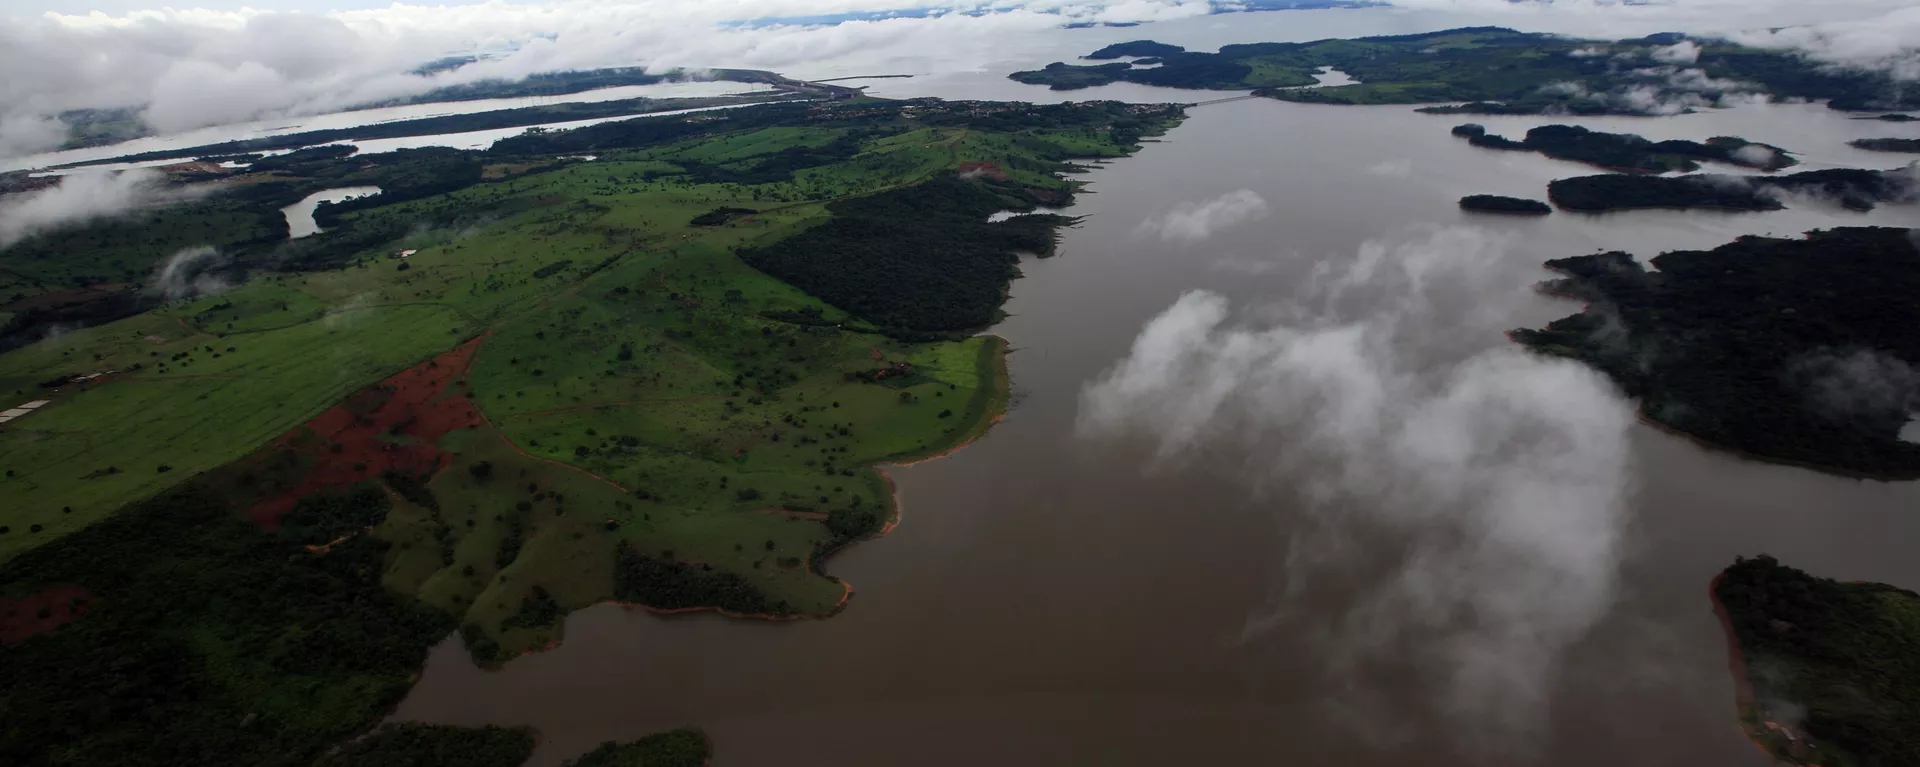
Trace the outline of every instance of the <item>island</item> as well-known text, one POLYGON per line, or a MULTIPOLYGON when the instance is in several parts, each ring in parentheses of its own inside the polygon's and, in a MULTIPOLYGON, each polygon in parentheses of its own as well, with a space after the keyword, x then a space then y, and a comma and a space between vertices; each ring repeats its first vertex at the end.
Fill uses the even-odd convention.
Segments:
POLYGON ((1553 208, 1545 203, 1536 200, 1485 194, 1467 196, 1460 199, 1459 206, 1464 210, 1476 212, 1522 215, 1547 215, 1552 213, 1553 208))
POLYGON ((1704 143, 1684 140, 1651 141, 1637 135, 1597 132, 1580 126, 1548 125, 1531 128, 1520 142, 1487 132, 1486 127, 1476 124, 1464 124, 1454 128, 1451 134, 1466 138, 1473 146, 1499 150, 1535 151, 1550 157, 1584 163, 1624 173, 1646 173, 1691 172, 1699 170, 1701 161, 1713 161, 1768 171, 1776 171, 1799 163, 1779 147, 1747 141, 1737 137, 1713 137, 1704 143))
POLYGON ((1871 138, 1848 141, 1849 145, 1860 149, 1872 151, 1906 153, 1920 153, 1920 139, 1890 138, 1871 138))
POLYGON ((1737 211, 1765 211, 1785 208, 1779 193, 1805 194, 1830 199, 1851 210, 1867 211, 1884 202, 1912 202, 1914 190, 1913 172, 1906 169, 1879 171, 1855 169, 1829 169, 1761 178, 1712 174, 1667 177, 1645 175, 1611 174, 1558 179, 1549 183, 1549 199, 1561 209, 1584 212, 1600 212, 1645 209, 1697 209, 1737 211))
POLYGON ((1845 583, 1813 576, 1764 555, 1739 559, 1715 578, 1710 587, 1713 604, 1728 635, 1740 722, 1753 741, 1783 765, 1888 765, 1920 763, 1920 649, 1920 594, 1880 583, 1845 583))
POLYGON ((1920 95, 1885 73, 1836 69, 1787 51, 1751 48, 1724 40, 1667 33, 1619 41, 1587 40, 1494 27, 1470 27, 1420 34, 1306 42, 1226 45, 1213 54, 1142 40, 1101 49, 1099 59, 1153 53, 1157 66, 1121 61, 1096 65, 1048 64, 1044 69, 1015 72, 1009 78, 1058 90, 1070 90, 1121 82, 1189 89, 1253 90, 1257 95, 1287 101, 1343 105, 1428 104, 1434 113, 1618 115, 1664 115, 1714 106, 1726 95, 1749 92, 1784 99, 1826 100, 1832 109, 1885 111, 1920 108, 1920 95), (1359 80, 1354 84, 1317 88, 1315 73, 1330 67, 1359 80))
POLYGON ((1909 330, 1919 321, 1920 255, 1912 229, 1856 227, 1811 232, 1801 239, 1744 237, 1709 251, 1673 251, 1651 259, 1651 271, 1626 252, 1615 252, 1551 260, 1545 266, 1563 276, 1540 286, 1545 293, 1587 303, 1580 313, 1553 321, 1543 328, 1511 331, 1511 338, 1535 352, 1577 360, 1600 370, 1635 400, 1645 421, 1739 455, 1850 476, 1894 480, 1920 478, 1920 444, 1902 438, 1920 390, 1920 338, 1909 330))
MULTIPOLYGON (((37 234, 1 250, 0 405, 0 678, 0 753, 7 764, 134 765, 310 765, 330 753, 380 752, 491 755, 511 764, 530 736, 517 730, 377 729, 438 642, 453 637, 487 667, 561 643, 569 612, 610 600, 663 615, 709 610, 762 621, 828 618, 846 607, 854 588, 828 572, 833 552, 891 529, 900 512, 883 466, 938 456, 978 439, 1006 412, 1006 342, 979 332, 996 321, 1022 253, 1046 255, 1066 217, 1038 213, 990 223, 991 213, 1071 205, 1080 158, 1122 158, 1184 118, 1180 106, 1089 102, 1057 105, 850 98, 612 121, 568 131, 532 130, 482 151, 430 148, 373 153, 332 146, 261 159, 258 168, 165 171, 153 204, 110 219, 37 234), (319 192, 348 189, 360 195, 314 208, 320 232, 292 240, 284 209, 319 192)), ((579 764, 674 764, 644 754, 695 751, 681 739, 582 755, 579 764)), ((58 193, 62 182, 21 182, 19 195, 58 193)))
POLYGON ((1162 43, 1150 40, 1137 40, 1109 45, 1083 57, 1090 60, 1112 60, 1126 57, 1155 58, 1184 53, 1186 49, 1181 46, 1162 43))

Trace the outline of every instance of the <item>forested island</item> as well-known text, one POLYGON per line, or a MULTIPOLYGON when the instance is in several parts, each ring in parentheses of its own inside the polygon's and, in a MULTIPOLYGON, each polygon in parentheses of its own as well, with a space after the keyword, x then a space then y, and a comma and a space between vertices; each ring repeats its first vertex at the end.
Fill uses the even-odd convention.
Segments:
POLYGON ((1104 47, 1096 58, 1151 54, 1157 67, 1122 61, 1096 65, 1048 64, 1044 69, 1011 73, 1013 80, 1067 90, 1124 82, 1189 89, 1252 90, 1259 95, 1286 101, 1332 104, 1447 104, 1426 110, 1441 113, 1610 115, 1657 115, 1713 106, 1731 92, 1756 92, 1784 99, 1825 100, 1834 109, 1883 111, 1920 108, 1920 92, 1906 88, 1885 73, 1836 69, 1789 52, 1744 47, 1724 40, 1664 34, 1619 41, 1586 40, 1493 27, 1474 27, 1411 35, 1322 40, 1303 43, 1230 44, 1211 54, 1145 40, 1104 47), (1320 68, 1337 69, 1360 81, 1356 84, 1310 89, 1320 68))
POLYGON ((1598 132, 1580 126, 1550 125, 1531 128, 1520 142, 1490 133, 1482 125, 1463 124, 1452 129, 1453 135, 1467 138, 1472 145, 1488 149, 1538 152, 1550 157, 1584 163, 1625 173, 1646 173, 1691 172, 1699 170, 1701 161, 1712 161, 1769 171, 1777 170, 1799 164, 1796 160, 1779 147, 1747 141, 1737 137, 1712 137, 1704 143, 1684 140, 1651 141, 1637 135, 1598 132))
POLYGON ((1673 177, 1642 175, 1612 174, 1559 179, 1549 183, 1549 199, 1561 209, 1584 212, 1600 212, 1643 209, 1700 209, 1738 211, 1766 211, 1784 208, 1780 193, 1805 194, 1832 200, 1851 210, 1870 211, 1880 203, 1911 203, 1916 192, 1914 172, 1909 169, 1878 171, 1855 169, 1828 169, 1760 178, 1713 174, 1699 174, 1673 177))
POLYGON ((1711 596, 1729 634, 1741 722, 1750 737, 1781 763, 1796 765, 1920 765, 1920 594, 1883 584, 1838 581, 1809 575, 1764 555, 1737 561, 1712 581, 1711 596))
POLYGON ((1545 215, 1553 213, 1552 207, 1540 201, 1528 199, 1494 195, 1472 195, 1461 198, 1458 205, 1464 210, 1478 212, 1527 215, 1545 215))
MULTIPOLYGON (((833 551, 881 532, 898 517, 891 486, 876 465, 941 454, 982 435, 1006 408, 1005 342, 976 333, 997 318, 1020 253, 1047 254, 1065 217, 1032 214, 989 225, 990 213, 1071 204, 1077 158, 1122 158, 1184 117, 1179 106, 843 99, 608 122, 572 131, 531 131, 482 151, 430 148, 370 154, 339 146, 305 149, 237 170, 173 169, 166 203, 0 248, 0 311, 9 345, 0 356, 0 392, 34 409, 0 426, 0 763, 135 766, 231 764, 519 764, 534 734, 519 729, 376 726, 407 691, 432 645, 454 634, 476 663, 493 666, 560 641, 568 612, 612 600, 666 614, 707 609, 759 619, 825 618, 844 608, 853 589, 824 570, 833 551), (280 208, 320 190, 373 186, 382 190, 315 210, 324 231, 292 241, 280 208)), ((701 764, 706 739, 684 732, 596 748, 578 766, 701 764)), ((59 182, 21 183, 22 195, 59 182)))
POLYGON ((1641 414, 1652 422, 1743 455, 1847 475, 1889 479, 1920 479, 1920 445, 1900 438, 1920 389, 1920 337, 1910 331, 1919 322, 1920 256, 1912 230, 1893 228, 1843 228, 1811 232, 1803 239, 1745 237, 1709 251, 1674 251, 1653 258, 1651 271, 1624 252, 1551 260, 1545 266, 1565 276, 1541 285, 1544 292, 1588 303, 1586 310, 1538 329, 1512 331, 1513 339, 1535 351, 1580 360, 1604 372, 1640 404, 1641 414))
POLYGON ((1920 153, 1920 139, 1888 138, 1871 138, 1867 139, 1859 139, 1848 142, 1851 147, 1872 151, 1906 153, 1920 153))

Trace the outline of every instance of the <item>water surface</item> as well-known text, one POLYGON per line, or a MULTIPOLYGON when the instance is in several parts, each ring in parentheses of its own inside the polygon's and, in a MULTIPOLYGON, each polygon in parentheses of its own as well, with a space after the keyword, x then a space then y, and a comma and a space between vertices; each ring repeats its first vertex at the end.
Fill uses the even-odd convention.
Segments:
POLYGON ((379 194, 382 190, 376 186, 356 186, 325 190, 311 194, 299 201, 282 209, 289 227, 289 239, 296 239, 312 235, 323 231, 315 221, 314 212, 321 202, 336 203, 368 195, 379 194))
MULTIPOLYGON (((1543 259, 1620 248, 1648 257, 1666 249, 1715 246, 1743 233, 1793 233, 1833 224, 1912 224, 1911 207, 1856 214, 1821 205, 1747 215, 1664 212, 1523 219, 1469 217, 1454 202, 1472 192, 1542 197, 1548 180, 1592 171, 1536 155, 1479 150, 1448 134, 1453 118, 1420 116, 1403 107, 1340 108, 1251 100, 1194 109, 1192 120, 1132 158, 1100 164, 1072 215, 1088 218, 1064 235, 1058 257, 1024 262, 999 332, 1013 343, 1014 408, 987 438, 949 458, 897 470, 904 521, 889 537, 856 545, 827 565, 859 590, 848 610, 832 619, 774 626, 703 616, 666 619, 605 604, 571 616, 563 645, 486 672, 473 667, 456 641, 439 647, 396 718, 459 724, 531 724, 543 733, 534 764, 553 765, 602 741, 695 724, 714 736, 717 765, 1239 764, 1366 765, 1763 765, 1736 728, 1724 639, 1706 601, 1707 580, 1736 556, 1767 552, 1818 574, 1920 587, 1920 565, 1905 545, 1920 533, 1913 485, 1864 482, 1741 461, 1643 427, 1634 427, 1616 605, 1564 657, 1523 738, 1488 744, 1414 672, 1331 678, 1313 633, 1342 614, 1341 584, 1317 582, 1290 598, 1287 559, 1314 519, 1294 489, 1315 477, 1277 472, 1259 489, 1246 476, 1268 470, 1227 452, 1170 464, 1153 460, 1144 441, 1076 436, 1081 389, 1124 356, 1145 323, 1194 288, 1228 297, 1250 322, 1288 312, 1321 263, 1344 264, 1368 242, 1417 242, 1437 229, 1467 226, 1501 255, 1476 300, 1489 308, 1453 329, 1451 342, 1407 353, 1438 366, 1507 343, 1500 333, 1578 310, 1528 292, 1543 259), (1267 212, 1195 240, 1162 237, 1142 224, 1244 190, 1260 197, 1267 212), (1391 714, 1328 705, 1356 688, 1380 697, 1391 714)), ((1657 137, 1696 138, 1731 133, 1797 150, 1811 164, 1856 162, 1843 140, 1877 129, 1804 104, 1744 109, 1650 121, 1584 120, 1591 127, 1630 127, 1657 137)), ((1512 134, 1545 120, 1501 117, 1483 122, 1512 134)))

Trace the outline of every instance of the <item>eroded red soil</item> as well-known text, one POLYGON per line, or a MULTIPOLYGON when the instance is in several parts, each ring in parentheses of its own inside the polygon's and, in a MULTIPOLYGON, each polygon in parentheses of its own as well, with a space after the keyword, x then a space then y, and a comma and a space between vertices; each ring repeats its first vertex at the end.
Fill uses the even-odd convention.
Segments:
POLYGON ((53 587, 21 599, 0 598, 0 645, 14 644, 35 636, 50 632, 79 618, 86 610, 90 595, 84 588, 73 585, 53 587))
POLYGON ((430 475, 444 466, 450 456, 436 445, 439 439, 452 431, 480 426, 484 420, 456 382, 464 379, 484 335, 396 375, 326 411, 277 440, 269 450, 298 451, 309 459, 297 484, 256 503, 246 512, 249 520, 269 529, 302 497, 327 488, 348 485, 377 477, 390 469, 414 475, 430 475))

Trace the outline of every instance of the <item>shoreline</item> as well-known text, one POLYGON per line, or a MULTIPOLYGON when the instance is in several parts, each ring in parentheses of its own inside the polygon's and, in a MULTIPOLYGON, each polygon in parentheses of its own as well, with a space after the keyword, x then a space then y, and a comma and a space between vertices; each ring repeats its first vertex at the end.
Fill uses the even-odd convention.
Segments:
POLYGON ((1816 763, 1808 760, 1801 755, 1811 745, 1805 734, 1765 718, 1758 706, 1757 690, 1748 671, 1748 663, 1728 609, 1718 596, 1718 587, 1726 575, 1723 569, 1709 583, 1708 596, 1726 639, 1728 650, 1728 667, 1734 683, 1737 722, 1742 735, 1773 764, 1821 767, 1816 763), (1778 742, 1784 736, 1784 744, 1778 742))
POLYGON ((1728 650, 1728 665, 1735 689, 1736 719, 1743 734, 1751 743, 1770 759, 1778 761, 1754 727, 1752 723, 1758 720, 1754 705, 1757 697, 1755 689, 1748 674, 1744 652, 1734 628, 1730 613, 1718 596, 1718 588, 1725 575, 1723 570, 1712 578, 1708 586, 1708 597, 1725 636, 1728 650))
POLYGON ((1669 435, 1682 438, 1705 450, 1728 455, 1750 462, 1793 467, 1847 479, 1883 482, 1903 482, 1914 481, 1920 477, 1885 474, 1876 474, 1845 468, 1786 458, 1762 455, 1710 440, 1675 426, 1659 421, 1646 413, 1643 406, 1635 408, 1636 419, 1641 423, 1669 435))
MULTIPOLYGON (((973 444, 1004 420, 1010 393, 1010 377, 1007 360, 1011 350, 1006 338, 989 334, 993 370, 988 382, 986 409, 981 419, 960 434, 953 443, 924 454, 911 454, 871 465, 886 485, 889 511, 888 520, 878 531, 845 541, 828 550, 807 558, 803 565, 808 573, 833 580, 844 588, 841 596, 828 610, 780 615, 761 613, 743 613, 712 605, 665 608, 611 598, 594 602, 579 609, 605 604, 613 604, 629 610, 639 609, 661 618, 712 612, 728 618, 781 622, 827 619, 842 612, 857 592, 851 582, 814 568, 815 560, 822 561, 854 543, 880 538, 892 532, 900 522, 902 507, 896 482, 886 468, 908 466, 947 457, 973 444)), ((553 640, 544 646, 527 649, 494 665, 474 664, 483 670, 494 671, 514 659, 558 648, 564 640, 564 616, 553 640)), ((795 514, 785 509, 763 509, 763 513, 795 514)))

